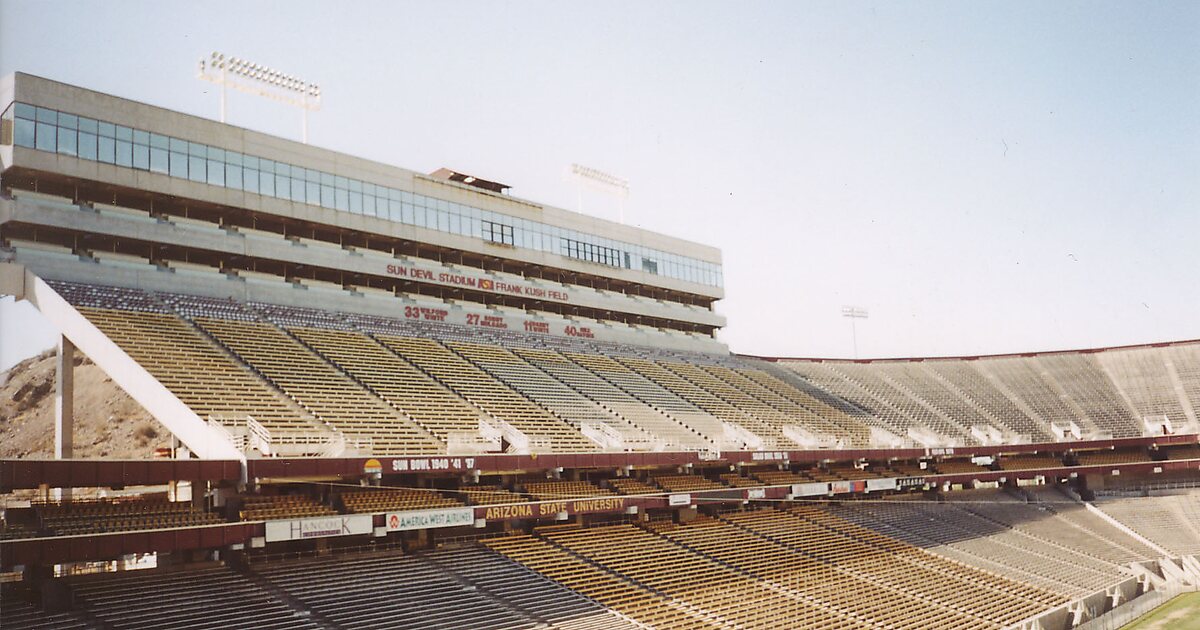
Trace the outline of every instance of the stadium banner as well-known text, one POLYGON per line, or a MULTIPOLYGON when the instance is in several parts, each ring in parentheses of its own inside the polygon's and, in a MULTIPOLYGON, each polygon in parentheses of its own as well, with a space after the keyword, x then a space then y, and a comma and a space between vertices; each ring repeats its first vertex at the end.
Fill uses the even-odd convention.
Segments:
POLYGON ((896 480, 896 485, 897 489, 905 489, 917 487, 922 487, 926 485, 926 479, 923 477, 907 477, 905 478, 900 478, 896 480))
POLYGON ((555 501, 545 501, 506 505, 484 506, 473 508, 475 518, 491 521, 498 520, 553 518, 562 513, 570 515, 609 512, 621 512, 631 505, 638 505, 643 502, 622 497, 600 497, 595 498, 555 501))
POLYGON ((414 511, 390 512, 386 514, 386 528, 388 532, 473 525, 475 519, 474 510, 470 508, 450 508, 448 509, 438 509, 414 511))
POLYGON ((351 535, 361 535, 373 533, 373 522, 371 514, 358 514, 302 519, 271 521, 265 522, 265 540, 271 542, 351 535))
POLYGON ((385 265, 386 275, 449 287, 460 288, 485 292, 563 302, 571 302, 570 293, 561 287, 551 289, 536 285, 530 282, 513 279, 503 280, 483 277, 478 274, 449 272, 439 265, 410 262, 404 263, 396 262, 385 265))
POLYGON ((745 499, 766 499, 766 488, 755 488, 753 489, 747 489, 745 492, 745 499))
POLYGON ((830 493, 835 494, 839 494, 861 492, 865 491, 867 486, 864 480, 856 480, 852 481, 838 481, 830 482, 830 493))
POLYGON ((887 490, 893 490, 897 488, 897 478, 887 478, 885 479, 870 479, 866 480, 866 490, 869 492, 887 490))
POLYGON ((825 482, 811 483, 796 484, 792 485, 792 494, 795 496, 813 496, 824 495, 829 492, 829 483, 825 482))

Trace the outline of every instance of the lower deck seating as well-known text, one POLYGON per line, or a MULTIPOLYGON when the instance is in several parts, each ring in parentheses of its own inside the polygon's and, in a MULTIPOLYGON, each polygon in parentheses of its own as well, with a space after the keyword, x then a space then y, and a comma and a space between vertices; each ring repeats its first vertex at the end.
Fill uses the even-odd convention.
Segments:
POLYGON ((616 494, 610 490, 596 486, 586 481, 545 481, 543 482, 525 482, 524 486, 527 493, 535 500, 555 500, 605 496, 616 494))
POLYGON ((72 581, 72 588, 82 608, 103 622, 106 629, 120 630, 125 628, 142 630, 242 628, 258 630, 285 629, 316 629, 320 627, 305 615, 289 607, 274 595, 226 567, 174 571, 151 570, 89 576, 72 581))
POLYGON ((526 497, 522 494, 497 486, 479 485, 481 486, 464 486, 457 491, 470 505, 493 505, 526 502, 526 497))
POLYGON ((43 531, 50 535, 76 535, 123 531, 207 525, 223 522, 219 515, 205 511, 188 503, 170 502, 163 500, 139 500, 135 501, 90 501, 56 504, 33 504, 43 531))
POLYGON ((345 492, 341 494, 341 500, 347 512, 358 513, 375 513, 389 511, 413 510, 458 507, 464 505, 459 501, 448 498, 435 491, 378 488, 373 490, 345 492))
POLYGON ((250 521, 316 517, 333 515, 338 513, 331 508, 321 504, 309 497, 301 495, 255 495, 245 497, 240 510, 241 520, 250 521))
POLYGON ((34 601, 34 595, 18 583, 0 584, 0 626, 7 630, 90 630, 99 628, 98 625, 85 618, 76 611, 49 613, 43 610, 39 604, 34 601))
POLYGON ((628 495, 659 494, 663 491, 659 488, 636 479, 628 478, 613 478, 608 481, 609 485, 615 489, 619 494, 628 495))
POLYGON ((722 484, 711 480, 699 475, 663 475, 650 478, 664 490, 672 492, 688 492, 706 490, 723 490, 728 488, 722 484))

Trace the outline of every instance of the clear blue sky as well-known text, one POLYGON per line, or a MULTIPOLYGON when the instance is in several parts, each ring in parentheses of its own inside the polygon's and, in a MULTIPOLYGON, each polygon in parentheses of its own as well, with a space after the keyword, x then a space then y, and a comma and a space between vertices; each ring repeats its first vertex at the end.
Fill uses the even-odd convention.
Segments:
MULTIPOLYGON (((863 356, 967 354, 1107 345, 1200 337, 1200 3, 883 2, 361 3, 350 6, 308 2, 42 2, 0 0, 0 73, 20 70, 199 115, 217 117, 217 97, 193 75, 195 62, 215 49, 251 59, 321 83, 325 107, 311 121, 311 143, 424 172, 443 166, 511 183, 515 195, 574 209, 576 192, 561 176, 566 164, 577 162, 619 174, 632 182, 626 210, 631 223, 722 248, 728 297, 719 306, 731 323, 722 338, 737 352, 808 356, 850 356, 850 324, 838 312, 844 303, 868 307, 872 315, 858 327, 863 356)), ((230 97, 229 122, 293 138, 299 135, 298 113, 236 93, 230 97)), ((50 337, 29 333, 29 317, 0 304, 0 368, 50 337)), ((613 203, 586 199, 584 210, 616 218, 613 203)))

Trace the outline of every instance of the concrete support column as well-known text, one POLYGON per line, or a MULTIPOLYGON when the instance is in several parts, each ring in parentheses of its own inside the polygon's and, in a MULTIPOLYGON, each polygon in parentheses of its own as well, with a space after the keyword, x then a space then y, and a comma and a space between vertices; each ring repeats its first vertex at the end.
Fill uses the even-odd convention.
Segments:
MULTIPOLYGON (((54 446, 56 459, 70 459, 74 457, 74 395, 74 367, 75 347, 69 339, 60 335, 57 354, 56 370, 55 417, 55 437, 54 446)), ((55 498, 61 501, 71 499, 71 488, 60 488, 55 491, 55 498)))

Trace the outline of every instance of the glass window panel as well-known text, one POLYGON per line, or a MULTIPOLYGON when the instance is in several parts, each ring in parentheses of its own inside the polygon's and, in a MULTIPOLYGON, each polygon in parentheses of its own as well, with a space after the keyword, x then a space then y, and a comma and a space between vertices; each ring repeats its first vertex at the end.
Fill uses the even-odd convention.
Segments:
POLYGON ((306 181, 305 189, 306 187, 306 202, 313 205, 319 205, 321 197, 320 190, 320 184, 310 179, 306 181))
POLYGON ((349 180, 345 177, 340 176, 336 176, 334 184, 336 188, 348 189, 349 185, 349 180))
POLYGON ((79 120, 78 130, 92 134, 96 134, 98 130, 98 121, 88 118, 81 117, 79 120))
POLYGON ((118 139, 116 142, 116 158, 115 162, 118 166, 131 167, 132 165, 133 143, 118 139))
POLYGON ((275 173, 278 175, 282 175, 290 177, 292 173, 292 169, 290 165, 280 162, 275 162, 274 165, 275 173))
POLYGON ((202 144, 193 142, 188 142, 188 152, 190 156, 205 157, 207 156, 207 146, 202 144))
POLYGON ((362 192, 362 182, 358 180, 348 180, 348 189, 352 192, 362 192))
POLYGON ((349 192, 349 209, 351 213, 362 214, 362 196, 361 192, 349 192))
POLYGON ((181 152, 186 154, 188 149, 188 142, 171 136, 169 139, 169 149, 174 152, 181 152))
POLYGON ((320 183, 324 186, 328 186, 332 187, 335 186, 335 178, 332 174, 321 172, 320 175, 320 183))
POLYGON ((457 234, 461 234, 461 227, 460 216, 456 214, 451 214, 449 218, 449 229, 451 233, 457 234))
POLYGON ((149 169, 149 146, 141 144, 133 143, 133 167, 138 169, 147 170, 149 169))
POLYGON ((149 169, 154 172, 169 174, 169 162, 168 153, 165 149, 150 147, 150 162, 149 169))
MULTIPOLYGON (((290 198, 290 186, 291 180, 289 176, 277 173, 274 175, 275 189, 274 196, 285 199, 290 198)), ((276 169, 278 170, 280 165, 276 165, 276 169)))
POLYGON ((36 120, 36 109, 34 106, 22 103, 16 103, 14 111, 16 117, 31 120, 36 120))
POLYGON ((56 125, 58 120, 58 115, 57 111, 41 107, 36 107, 36 119, 37 121, 56 125))
POLYGON ((207 156, 209 160, 215 160, 225 162, 226 160, 226 152, 221 148, 209 146, 207 149, 207 156))
POLYGON ((97 149, 97 137, 94 133, 80 132, 79 137, 78 156, 83 159, 96 161, 97 149))
POLYGON ((297 178, 290 178, 291 185, 290 194, 291 201, 303 202, 305 201, 306 187, 306 183, 303 179, 297 178))
POLYGON ((247 167, 243 167, 243 190, 253 193, 260 193, 260 171, 247 167))
POLYGON ((14 144, 25 147, 34 148, 35 146, 36 123, 31 120, 19 118, 15 120, 14 137, 14 144))
POLYGON ((132 131, 129 127, 119 126, 119 125, 115 127, 115 137, 119 140, 128 142, 132 142, 132 131))
POLYGON ((205 157, 193 155, 188 155, 188 179, 197 182, 206 182, 206 162, 205 157))
POLYGON ((398 190, 389 188, 387 189, 387 193, 389 200, 393 201, 397 201, 401 200, 400 193, 398 190))
POLYGON ((150 134, 149 144, 152 148, 161 149, 169 149, 169 137, 159 134, 150 134))
POLYGON ((276 165, 274 161, 259 158, 258 168, 261 172, 265 173, 274 174, 276 165))
POLYGON ((406 224, 414 224, 415 219, 414 216, 414 205, 401 202, 401 214, 400 221, 406 224))
POLYGON ((133 131, 133 142, 137 144, 150 145, 150 136, 149 132, 144 131, 135 129, 133 131))
POLYGON ((259 193, 264 195, 271 196, 275 196, 275 176, 272 172, 268 172, 264 170, 259 170, 259 193))
POLYGON ((243 166, 243 155, 240 153, 229 151, 227 151, 225 160, 227 164, 237 166, 243 166))
POLYGON ((103 137, 115 137, 115 125, 111 123, 101 121, 98 124, 98 134, 103 137))
POLYGON ((392 199, 388 201, 389 209, 388 218, 393 221, 398 222, 402 220, 402 205, 400 201, 392 199))
POLYGON ((243 171, 242 167, 237 165, 227 164, 225 170, 225 174, 226 180, 225 184, 228 188, 240 190, 243 188, 243 179, 242 177, 243 171))
POLYGON ((327 208, 335 208, 334 189, 332 185, 322 184, 320 186, 320 205, 327 208))
POLYGON ((343 188, 335 188, 335 206, 337 210, 346 211, 349 209, 349 194, 347 190, 343 188))
POLYGON ((243 166, 251 169, 258 170, 260 169, 260 160, 257 156, 245 155, 243 158, 243 166))
POLYGON ((212 159, 207 159, 207 183, 218 186, 225 186, 225 165, 223 161, 212 159))
POLYGON ((363 214, 371 216, 376 216, 375 198, 373 195, 363 194, 363 214))
POLYGON ((39 150, 53 152, 57 150, 57 142, 56 137, 57 129, 55 125, 47 123, 38 122, 36 132, 36 148, 39 150))
POLYGON ((97 157, 98 161, 112 164, 115 160, 115 141, 112 137, 99 136, 97 145, 98 147, 97 157))
POLYGON ((188 156, 184 153, 171 151, 169 154, 169 167, 170 175, 177 178, 186 179, 188 170, 187 162, 188 156))

